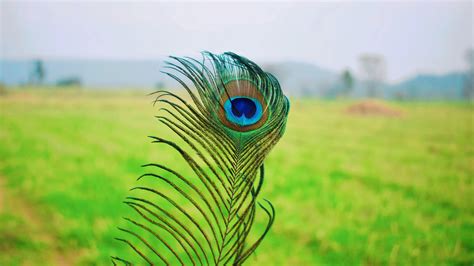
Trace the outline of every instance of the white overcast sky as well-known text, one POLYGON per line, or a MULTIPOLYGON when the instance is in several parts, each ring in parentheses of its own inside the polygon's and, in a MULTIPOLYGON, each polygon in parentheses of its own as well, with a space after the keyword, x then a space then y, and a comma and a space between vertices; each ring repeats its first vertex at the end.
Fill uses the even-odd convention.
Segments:
POLYGON ((385 1, 301 2, 297 3, 287 2, 177 2, 53 1, 10 1, 0 0, 0 58, 28 59, 32 58, 145 59, 162 58, 167 55, 194 55, 203 50, 214 52, 234 51, 258 62, 293 60, 313 63, 323 67, 339 71, 344 68, 358 69, 358 57, 363 53, 377 53, 385 56, 388 68, 388 79, 393 82, 420 72, 445 73, 466 68, 464 52, 473 45, 473 1, 445 1, 439 2, 385 1))

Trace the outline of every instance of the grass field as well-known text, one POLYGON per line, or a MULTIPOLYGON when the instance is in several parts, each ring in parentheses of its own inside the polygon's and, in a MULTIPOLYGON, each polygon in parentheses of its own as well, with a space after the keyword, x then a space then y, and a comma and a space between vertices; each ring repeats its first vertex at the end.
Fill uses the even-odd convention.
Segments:
MULTIPOLYGON (((261 194, 273 202, 277 210, 277 219, 270 233, 246 265, 299 265, 344 264, 348 265, 423 264, 437 265, 452 264, 472 265, 474 261, 474 108, 466 103, 387 103, 404 113, 399 117, 361 116, 347 114, 343 110, 353 102, 305 100, 293 99, 286 134, 266 160, 266 178, 261 194)), ((173 161, 174 155, 151 143, 145 136, 168 134, 153 117, 159 108, 151 106, 152 98, 141 92, 99 92, 72 90, 20 90, 0 97, 0 265, 110 265, 110 255, 126 251, 113 239, 117 233, 116 227, 122 216, 129 211, 122 201, 143 171, 139 165, 150 162, 173 161)))

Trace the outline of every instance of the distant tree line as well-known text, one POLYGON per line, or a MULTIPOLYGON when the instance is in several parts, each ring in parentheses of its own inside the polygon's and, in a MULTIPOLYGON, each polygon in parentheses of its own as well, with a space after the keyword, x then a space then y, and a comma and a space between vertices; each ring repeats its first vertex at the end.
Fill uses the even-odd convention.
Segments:
MULTIPOLYGON (((300 75, 305 70, 305 66, 297 68, 296 72, 285 66, 281 67, 269 65, 267 71, 278 73, 279 81, 291 80, 291 88, 296 95, 307 97, 324 97, 328 98, 341 97, 347 98, 352 97, 388 98, 397 100, 414 99, 474 99, 474 51, 471 47, 465 54, 467 69, 465 73, 457 74, 448 82, 431 78, 421 75, 416 77, 418 82, 408 82, 395 86, 386 83, 387 64, 383 55, 369 53, 361 55, 358 59, 359 68, 356 76, 353 70, 346 68, 339 75, 327 76, 323 79, 313 78, 312 73, 300 75)), ((27 85, 41 86, 46 84, 47 69, 41 59, 32 60, 31 70, 28 76, 27 85)), ((57 80, 53 84, 59 87, 79 87, 83 85, 81 78, 76 76, 66 76, 57 80)), ((158 80, 154 88, 163 89, 166 85, 163 80, 158 80)))

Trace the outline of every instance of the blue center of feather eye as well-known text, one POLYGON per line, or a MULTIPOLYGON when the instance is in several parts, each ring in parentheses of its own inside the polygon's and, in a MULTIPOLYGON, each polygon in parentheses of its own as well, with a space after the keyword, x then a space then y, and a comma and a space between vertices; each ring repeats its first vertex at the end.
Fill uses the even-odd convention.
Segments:
POLYGON ((224 103, 224 108, 226 115, 227 120, 231 122, 240 126, 246 126, 254 124, 258 122, 261 118, 263 114, 262 106, 258 100, 254 98, 241 96, 232 97, 224 103))
POLYGON ((232 107, 232 114, 237 117, 241 117, 243 114, 246 118, 250 118, 254 116, 257 108, 255 102, 248 98, 235 98, 237 99, 233 99, 231 103, 232 107))

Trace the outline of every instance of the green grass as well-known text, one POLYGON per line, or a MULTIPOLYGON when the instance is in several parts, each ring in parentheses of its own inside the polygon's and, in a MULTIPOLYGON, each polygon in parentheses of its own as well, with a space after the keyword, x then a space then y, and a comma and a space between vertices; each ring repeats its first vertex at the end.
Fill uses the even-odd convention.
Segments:
MULTIPOLYGON (((474 183, 474 111, 472 105, 460 103, 388 103, 404 112, 401 117, 355 116, 343 112, 353 102, 305 100, 293 99, 286 134, 266 159, 266 176, 261 195, 273 202, 277 210, 277 219, 271 232, 257 251, 248 261, 247 265, 392 264, 472 264, 474 260, 474 183)), ((150 104, 152 99, 141 92, 110 92, 34 90, 23 90, 0 97, 0 204, 0 265, 53 265, 62 263, 109 265, 109 255, 128 251, 112 238, 117 235, 116 227, 129 209, 121 203, 138 176, 144 172, 139 165, 150 162, 175 163, 178 156, 170 150, 150 143, 148 135, 171 136, 153 117, 159 109, 150 104)))

